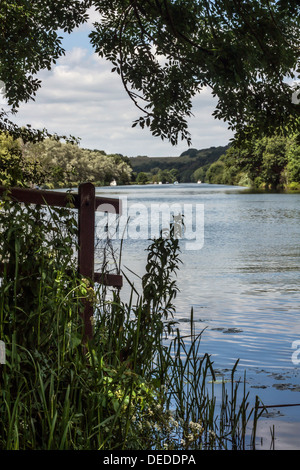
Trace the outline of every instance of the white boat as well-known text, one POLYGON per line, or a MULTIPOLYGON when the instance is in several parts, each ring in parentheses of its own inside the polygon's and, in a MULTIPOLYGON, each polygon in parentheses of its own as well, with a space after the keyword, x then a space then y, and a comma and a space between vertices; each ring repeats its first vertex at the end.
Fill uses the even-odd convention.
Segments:
POLYGON ((202 182, 203 181, 199 180, 198 179, 197 184, 201 184, 202 182))

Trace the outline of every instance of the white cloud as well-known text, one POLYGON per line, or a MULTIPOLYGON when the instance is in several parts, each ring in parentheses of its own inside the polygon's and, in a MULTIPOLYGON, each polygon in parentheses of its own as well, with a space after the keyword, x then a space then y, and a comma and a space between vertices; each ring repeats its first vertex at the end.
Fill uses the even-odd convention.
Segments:
POLYGON ((94 25, 93 24, 100 21, 101 17, 100 13, 97 11, 96 10, 94 6, 93 5, 90 9, 89 7, 88 13, 89 17, 87 23, 83 26, 81 27, 86 27, 90 28, 94 25))
MULTIPOLYGON (((111 73, 111 64, 93 54, 87 48, 76 46, 66 52, 65 56, 60 59, 50 72, 44 71, 39 74, 42 84, 35 100, 22 105, 15 121, 23 125, 29 123, 34 127, 41 128, 46 127, 49 131, 67 135, 71 134, 81 138, 81 145, 85 147, 102 149, 109 153, 120 153, 130 156, 142 155, 157 156, 178 155, 188 148, 185 142, 173 148, 169 143, 153 137, 148 129, 132 128, 132 122, 140 116, 140 112, 130 100, 121 83, 120 77, 116 74, 111 73)), ((195 100, 193 112, 195 117, 190 120, 190 131, 192 135, 192 147, 201 148, 228 144, 231 134, 224 124, 214 120, 211 115, 214 108, 214 101, 208 90, 204 90, 195 100)))

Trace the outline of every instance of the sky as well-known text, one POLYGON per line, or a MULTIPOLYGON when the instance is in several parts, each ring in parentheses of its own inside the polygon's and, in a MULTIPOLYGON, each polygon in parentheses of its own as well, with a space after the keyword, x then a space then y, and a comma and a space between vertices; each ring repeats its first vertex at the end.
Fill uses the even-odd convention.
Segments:
MULTIPOLYGON (((88 37, 92 24, 97 18, 97 12, 91 12, 90 21, 69 35, 64 35, 63 46, 66 52, 49 71, 41 71, 38 76, 42 82, 42 86, 37 93, 35 100, 21 105, 17 114, 12 120, 20 125, 30 124, 35 128, 41 129, 46 128, 51 132, 61 135, 80 137, 80 147, 85 148, 103 150, 108 154, 119 153, 129 157, 144 155, 152 157, 178 156, 189 148, 184 140, 176 146, 172 146, 167 140, 163 141, 160 137, 154 137, 147 128, 142 129, 138 126, 132 128, 132 122, 140 117, 140 112, 134 105, 125 91, 118 75, 111 72, 112 64, 94 53, 88 37)), ((212 96, 208 89, 204 89, 193 101, 193 117, 188 120, 192 143, 191 147, 199 149, 228 144, 233 133, 227 129, 227 124, 212 117, 217 102, 212 96)), ((5 100, 1 97, 0 106, 7 110, 5 100)))

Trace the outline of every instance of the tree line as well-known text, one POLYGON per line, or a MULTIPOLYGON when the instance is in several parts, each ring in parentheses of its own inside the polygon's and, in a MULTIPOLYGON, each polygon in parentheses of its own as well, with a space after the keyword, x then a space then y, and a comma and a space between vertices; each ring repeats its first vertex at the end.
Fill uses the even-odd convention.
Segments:
POLYGON ((134 159, 130 159, 133 169, 137 168, 141 170, 136 174, 136 183, 141 184, 161 182, 166 183, 172 183, 176 181, 183 183, 195 182, 199 181, 212 184, 241 185, 257 189, 278 190, 300 190, 300 139, 299 134, 293 134, 289 136, 275 135, 268 137, 256 138, 239 145, 235 143, 226 147, 221 147, 202 150, 190 149, 177 158, 158 158, 138 157, 134 159))
POLYGON ((193 174, 199 167, 207 166, 216 161, 224 154, 228 146, 220 146, 216 147, 212 146, 213 147, 198 150, 194 148, 190 148, 177 157, 155 157, 139 156, 130 158, 130 163, 133 169, 133 180, 140 184, 147 183, 154 183, 158 182, 167 183, 167 182, 172 183, 176 181, 183 183, 188 183, 193 181, 193 174))
POLYGON ((52 138, 36 143, 25 143, 20 139, 15 139, 6 133, 1 133, 0 138, 0 184, 16 185, 33 182, 44 188, 50 189, 67 186, 76 186, 80 183, 89 181, 98 186, 108 185, 114 180, 119 184, 128 184, 131 180, 132 169, 128 158, 120 154, 107 154, 102 150, 93 150, 81 148, 76 143, 64 142, 52 138))
POLYGON ((201 178, 208 183, 219 184, 242 185, 249 186, 257 189, 278 190, 286 189, 291 190, 300 190, 300 138, 299 134, 295 134, 288 136, 274 135, 270 137, 264 137, 252 140, 241 147, 232 145, 218 160, 207 167, 199 168, 193 175, 194 180, 201 178))
POLYGON ((189 149, 178 157, 153 158, 140 156, 131 158, 118 154, 108 154, 103 150, 82 149, 78 144, 49 138, 41 142, 33 143, 25 143, 20 139, 15 139, 6 133, 0 133, 0 184, 17 185, 33 182, 44 188, 73 187, 82 182, 90 181, 97 186, 109 185, 113 180, 119 185, 129 184, 168 183, 180 182, 185 183, 198 181, 213 184, 242 185, 260 189, 283 190, 281 189, 300 190, 300 142, 299 133, 289 136, 275 135, 245 142, 242 146, 232 145, 201 150, 189 149))

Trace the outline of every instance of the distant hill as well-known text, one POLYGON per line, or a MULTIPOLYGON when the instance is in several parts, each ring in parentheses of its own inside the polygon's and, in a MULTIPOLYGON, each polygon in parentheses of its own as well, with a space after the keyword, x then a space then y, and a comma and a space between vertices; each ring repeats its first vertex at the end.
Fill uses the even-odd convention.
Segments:
POLYGON ((166 170, 177 169, 181 176, 180 180, 183 182, 189 182, 192 174, 196 169, 209 165, 219 159, 219 157, 225 153, 229 146, 230 145, 225 146, 211 147, 210 148, 198 150, 193 148, 187 150, 177 157, 152 157, 144 156, 130 157, 129 162, 133 169, 133 171, 137 173, 142 172, 150 172, 156 169, 166 170))

